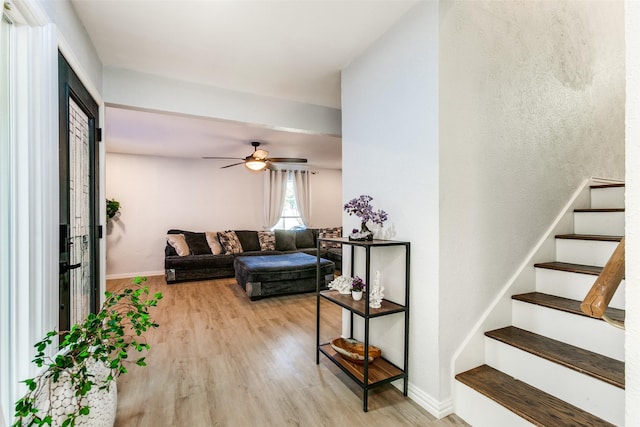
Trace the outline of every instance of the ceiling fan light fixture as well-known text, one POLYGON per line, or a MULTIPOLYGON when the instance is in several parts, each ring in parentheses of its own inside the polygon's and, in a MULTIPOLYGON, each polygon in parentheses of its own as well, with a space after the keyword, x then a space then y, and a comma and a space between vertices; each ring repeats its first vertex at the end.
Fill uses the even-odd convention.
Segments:
POLYGON ((264 160, 256 159, 250 159, 252 160, 248 160, 244 163, 247 168, 254 171, 258 171, 262 170, 266 167, 266 163, 264 160))

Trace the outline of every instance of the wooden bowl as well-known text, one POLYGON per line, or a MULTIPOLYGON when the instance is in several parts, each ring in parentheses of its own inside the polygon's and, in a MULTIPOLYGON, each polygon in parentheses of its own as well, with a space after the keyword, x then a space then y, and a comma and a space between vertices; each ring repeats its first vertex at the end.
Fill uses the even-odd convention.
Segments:
MULTIPOLYGON (((333 349, 344 358, 355 363, 364 363, 364 356, 365 350, 364 343, 354 339, 345 339, 340 337, 332 340, 330 344, 333 349)), ((369 363, 373 362, 377 358, 381 356, 381 351, 379 348, 369 345, 369 363)))

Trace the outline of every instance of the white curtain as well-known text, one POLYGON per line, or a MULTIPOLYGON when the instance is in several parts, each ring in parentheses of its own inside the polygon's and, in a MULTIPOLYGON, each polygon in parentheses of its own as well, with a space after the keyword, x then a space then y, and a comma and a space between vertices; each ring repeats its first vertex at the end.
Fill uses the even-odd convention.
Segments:
POLYGON ((288 172, 279 170, 269 170, 264 173, 264 194, 265 198, 264 203, 264 229, 270 229, 277 224, 281 217, 284 204, 287 179, 288 172))
POLYGON ((309 172, 296 170, 291 172, 292 176, 293 185, 299 213, 303 224, 308 227, 310 223, 310 199, 311 201, 309 178, 309 172))

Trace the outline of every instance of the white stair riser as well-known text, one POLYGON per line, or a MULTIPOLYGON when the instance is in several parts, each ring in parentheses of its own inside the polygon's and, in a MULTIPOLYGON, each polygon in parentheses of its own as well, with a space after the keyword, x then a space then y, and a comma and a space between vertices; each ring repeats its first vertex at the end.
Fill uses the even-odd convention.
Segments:
POLYGON ((599 241, 572 239, 556 239, 556 261, 561 262, 598 266, 604 266, 617 246, 618 242, 599 241))
MULTIPOLYGON (((581 301, 587 294, 598 276, 593 275, 541 268, 535 268, 536 280, 536 291, 544 293, 581 301)), ((625 280, 623 280, 619 286, 610 303, 610 307, 621 309, 625 309, 625 280)))
POLYGON ((603 188, 591 189, 590 193, 591 199, 591 209, 624 208, 625 194, 625 187, 609 187, 607 188, 603 188))
POLYGON ((603 235, 620 236, 624 235, 625 223, 625 212, 574 212, 574 233, 579 234, 603 235))
POLYGON ((564 312, 512 299, 512 322, 513 326, 557 340, 622 361, 624 361, 624 331, 614 327, 601 320, 564 312))
POLYGON ((470 425, 476 427, 530 427, 534 425, 497 403, 458 381, 455 381, 455 388, 456 402, 455 413, 470 425))
POLYGON ((624 425, 624 390, 589 376, 490 338, 485 336, 485 355, 487 364, 528 384, 616 425, 624 425))

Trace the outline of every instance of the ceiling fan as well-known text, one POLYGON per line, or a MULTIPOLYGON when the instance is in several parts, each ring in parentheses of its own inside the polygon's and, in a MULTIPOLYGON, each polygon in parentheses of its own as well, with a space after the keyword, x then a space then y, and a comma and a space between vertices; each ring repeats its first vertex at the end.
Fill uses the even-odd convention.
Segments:
POLYGON ((253 141, 251 144, 254 148, 254 152, 250 155, 244 158, 226 157, 209 157, 211 156, 201 157, 204 159, 218 159, 241 160, 243 161, 222 167, 220 168, 222 169, 243 164, 249 169, 254 171, 258 171, 266 169, 277 170, 277 167, 272 163, 307 163, 307 159, 303 158, 268 158, 269 152, 258 148, 260 146, 260 142, 253 141))

